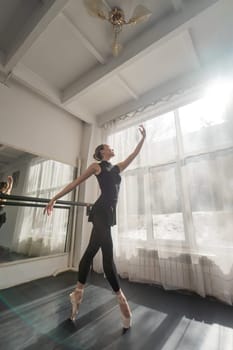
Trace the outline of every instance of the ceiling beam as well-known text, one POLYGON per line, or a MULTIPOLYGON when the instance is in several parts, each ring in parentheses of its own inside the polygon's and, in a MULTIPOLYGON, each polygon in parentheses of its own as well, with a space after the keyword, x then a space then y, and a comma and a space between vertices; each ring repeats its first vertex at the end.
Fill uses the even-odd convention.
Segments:
POLYGON ((45 29, 49 24, 60 12, 68 2, 70 0, 48 0, 38 2, 38 7, 34 10, 34 14, 30 18, 25 24, 22 29, 18 34, 11 46, 6 53, 4 65, 4 71, 7 72, 11 71, 31 46, 38 37, 45 29))
POLYGON ((195 80, 198 80, 198 75, 196 72, 189 75, 189 76, 185 75, 181 75, 181 76, 168 81, 165 83, 157 87, 152 89, 148 92, 142 95, 137 100, 133 100, 125 103, 111 110, 101 114, 100 116, 97 116, 97 122, 98 126, 102 126, 106 123, 116 118, 135 111, 143 107, 151 104, 161 100, 165 97, 175 93, 175 91, 182 89, 188 88, 192 86, 195 80))
POLYGON ((105 64, 106 62, 105 58, 101 55, 101 54, 94 46, 85 36, 73 21, 67 12, 64 11, 60 13, 66 21, 72 31, 76 37, 78 37, 79 40, 81 40, 86 49, 102 64, 105 64))
POLYGON ((4 67, 5 56, 4 52, 0 50, 0 71, 3 71, 4 67))
POLYGON ((196 0, 187 3, 183 3, 182 11, 171 14, 168 18, 164 19, 157 23, 155 27, 151 27, 148 31, 137 37, 137 39, 129 44, 123 51, 121 55, 115 58, 112 58, 110 62, 104 66, 99 66, 93 69, 86 75, 80 78, 66 88, 63 92, 62 101, 64 102, 71 101, 81 94, 86 92, 90 86, 93 86, 100 83, 101 81, 113 74, 119 73, 122 68, 147 52, 152 46, 161 44, 179 31, 189 27, 190 25, 189 21, 210 6, 216 3, 219 0, 196 0))
MULTIPOLYGON (((218 56, 215 60, 208 62, 205 66, 187 74, 183 74, 160 85, 141 96, 136 100, 125 103, 111 110, 101 114, 102 115, 97 116, 97 125, 102 126, 109 121, 113 120, 118 117, 123 115, 134 111, 149 104, 158 102, 170 95, 173 95, 180 91, 185 91, 185 90, 197 87, 198 88, 197 93, 198 98, 201 94, 199 86, 203 86, 210 82, 216 77, 225 76, 233 80, 233 50, 230 50, 218 56)), ((177 100, 179 104, 178 95, 177 95, 177 100)), ((171 107, 169 104, 169 108, 171 107)))
POLYGON ((117 74, 116 76, 118 79, 120 83, 120 85, 121 83, 123 87, 129 94, 133 99, 138 99, 139 96, 135 93, 135 92, 129 85, 125 80, 120 74, 117 74))
POLYGON ((40 76, 30 69, 21 63, 18 63, 16 67, 14 68, 12 72, 15 79, 31 89, 35 92, 40 94, 41 96, 45 97, 50 101, 56 104, 60 104, 61 103, 60 94, 60 90, 57 89, 53 87, 45 80, 40 76))
POLYGON ((171 0, 173 6, 175 11, 177 11, 181 10, 181 9, 183 5, 183 0, 171 0))
POLYGON ((7 75, 0 72, 0 82, 7 87, 8 80, 12 80, 15 81, 29 89, 35 93, 38 94, 50 102, 72 115, 87 123, 95 123, 96 121, 95 117, 83 112, 80 108, 81 107, 73 109, 68 106, 61 104, 60 94, 60 90, 53 87, 45 80, 24 65, 19 62, 10 74, 10 77, 7 77, 7 75))

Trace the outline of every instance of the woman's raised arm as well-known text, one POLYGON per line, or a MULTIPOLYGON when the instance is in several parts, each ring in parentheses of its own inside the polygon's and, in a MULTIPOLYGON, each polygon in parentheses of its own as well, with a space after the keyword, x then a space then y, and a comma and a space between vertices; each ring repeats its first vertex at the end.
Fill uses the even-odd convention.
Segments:
POLYGON ((78 177, 73 181, 70 183, 63 189, 59 192, 51 199, 47 205, 44 210, 44 215, 46 212, 48 216, 49 215, 52 213, 53 207, 56 201, 57 200, 73 190, 75 188, 78 186, 92 175, 97 173, 99 171, 99 167, 98 163, 92 163, 84 172, 83 174, 78 177))
POLYGON ((13 185, 13 177, 12 176, 8 176, 7 179, 7 188, 5 193, 7 194, 11 194, 12 189, 13 185))
POLYGON ((122 171, 126 168, 128 167, 128 166, 135 158, 139 153, 141 149, 144 142, 146 136, 146 132, 144 126, 142 125, 139 126, 139 130, 140 132, 142 137, 135 149, 125 160, 117 164, 118 168, 119 166, 120 171, 122 171))

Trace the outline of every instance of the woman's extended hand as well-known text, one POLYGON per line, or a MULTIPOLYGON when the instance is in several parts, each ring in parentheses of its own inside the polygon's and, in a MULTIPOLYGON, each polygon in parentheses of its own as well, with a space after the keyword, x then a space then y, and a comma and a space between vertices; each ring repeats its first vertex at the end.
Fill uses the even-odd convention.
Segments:
POLYGON ((47 205, 44 210, 44 214, 48 213, 47 214, 48 216, 52 213, 55 202, 54 200, 50 200, 50 201, 47 205))
POLYGON ((139 130, 141 134, 143 139, 145 139, 146 135, 146 131, 143 125, 140 125, 139 128, 139 130))
POLYGON ((13 177, 12 176, 8 176, 7 178, 9 183, 13 183, 13 177))

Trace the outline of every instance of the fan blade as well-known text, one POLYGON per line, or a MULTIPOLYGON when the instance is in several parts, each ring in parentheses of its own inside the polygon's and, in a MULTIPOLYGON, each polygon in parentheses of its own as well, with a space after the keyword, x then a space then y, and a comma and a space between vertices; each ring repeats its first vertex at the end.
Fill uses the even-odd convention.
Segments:
POLYGON ((99 18, 108 20, 108 14, 109 12, 107 7, 104 3, 103 0, 84 0, 84 4, 86 8, 89 15, 96 17, 100 17, 99 18))
POLYGON ((131 18, 128 22, 130 24, 135 24, 140 23, 149 19, 149 18, 152 14, 147 8, 142 5, 138 5, 134 10, 133 14, 131 18))

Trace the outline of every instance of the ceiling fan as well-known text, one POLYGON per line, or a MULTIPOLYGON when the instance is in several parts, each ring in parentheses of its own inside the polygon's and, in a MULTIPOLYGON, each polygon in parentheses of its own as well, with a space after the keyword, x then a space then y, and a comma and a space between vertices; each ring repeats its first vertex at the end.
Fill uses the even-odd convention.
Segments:
POLYGON ((122 45, 119 43, 118 38, 119 35, 122 30, 123 25, 130 24, 137 24, 148 20, 152 13, 148 9, 142 5, 139 5, 135 7, 132 17, 128 20, 125 19, 125 15, 123 10, 115 5, 112 9, 107 5, 105 0, 84 0, 85 6, 88 12, 92 16, 97 17, 103 20, 107 20, 113 27, 114 38, 112 46, 112 53, 114 56, 118 56, 122 49, 122 45))

